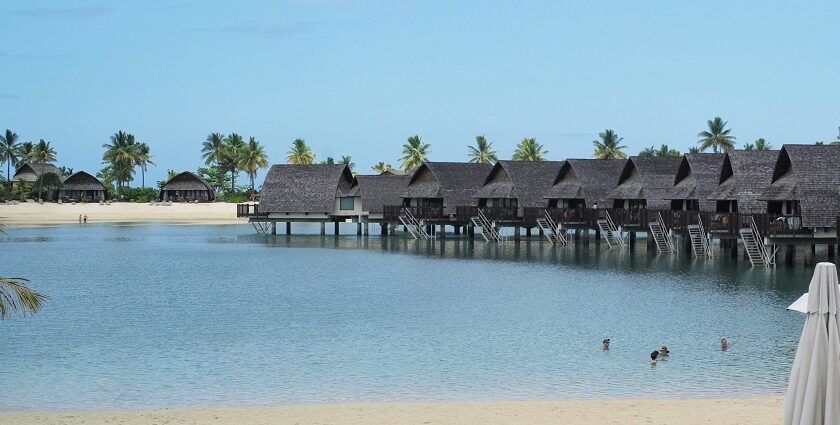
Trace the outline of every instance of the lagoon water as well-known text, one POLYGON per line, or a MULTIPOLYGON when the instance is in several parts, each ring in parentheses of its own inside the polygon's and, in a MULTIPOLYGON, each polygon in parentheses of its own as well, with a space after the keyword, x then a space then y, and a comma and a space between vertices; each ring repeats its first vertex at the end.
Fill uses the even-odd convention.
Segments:
POLYGON ((166 407, 360 401, 729 397, 783 393, 804 319, 784 308, 806 290, 811 270, 801 266, 771 270, 751 269, 745 261, 691 259, 690 255, 664 255, 645 251, 643 242, 635 252, 612 250, 598 243, 557 248, 540 241, 496 245, 450 239, 441 245, 395 237, 361 239, 354 236, 257 236, 250 226, 91 225, 7 230, 8 238, 0 243, 0 275, 29 277, 33 286, 52 296, 41 314, 1 322, 0 410, 142 409, 166 407), (671 358, 651 368, 648 354, 665 342, 672 350, 671 358), (717 342, 725 335, 733 344, 729 352, 721 352, 717 342), (603 353, 599 341, 612 338, 612 350, 603 353))

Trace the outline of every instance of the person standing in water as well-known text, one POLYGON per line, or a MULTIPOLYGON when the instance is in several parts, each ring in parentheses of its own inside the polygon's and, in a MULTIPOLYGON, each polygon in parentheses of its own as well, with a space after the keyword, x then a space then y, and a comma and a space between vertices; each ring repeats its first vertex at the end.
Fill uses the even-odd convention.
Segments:
POLYGON ((83 218, 83 222, 86 223, 87 223, 88 219, 87 215, 85 214, 83 218))
POLYGON ((82 222, 82 216, 80 213, 79 218, 79 224, 83 223, 82 222))
POLYGON ((656 364, 659 356, 659 351, 658 351, 654 350, 656 351, 651 352, 650 357, 651 360, 650 361, 651 364, 656 364))
POLYGON ((722 351, 727 351, 729 347, 729 344, 727 339, 725 338, 721 338, 720 342, 720 346, 722 351))
POLYGON ((602 340, 602 348, 604 351, 608 351, 610 348, 610 340, 609 338, 602 340))

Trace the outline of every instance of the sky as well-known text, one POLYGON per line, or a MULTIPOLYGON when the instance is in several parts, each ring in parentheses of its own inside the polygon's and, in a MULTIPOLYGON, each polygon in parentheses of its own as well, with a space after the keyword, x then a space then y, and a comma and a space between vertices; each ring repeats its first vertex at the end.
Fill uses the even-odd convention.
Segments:
POLYGON ((350 154, 362 174, 379 160, 398 166, 402 143, 415 133, 431 146, 430 161, 466 161, 468 147, 482 133, 493 143, 501 158, 509 158, 522 137, 536 137, 552 160, 592 157, 592 141, 607 127, 618 132, 631 155, 648 146, 665 144, 686 152, 713 116, 727 120, 739 146, 761 137, 777 148, 784 144, 835 140, 840 124, 840 1, 491 1, 355 0, 223 1, 4 1, 0 7, 0 130, 13 129, 23 142, 44 139, 56 146, 59 165, 95 172, 101 168, 102 146, 113 133, 123 129, 150 145, 156 166, 150 168, 146 181, 163 180, 167 170, 194 170, 202 164, 200 146, 210 132, 237 133, 265 144, 271 163, 283 163, 292 140, 303 137, 320 159, 350 154))

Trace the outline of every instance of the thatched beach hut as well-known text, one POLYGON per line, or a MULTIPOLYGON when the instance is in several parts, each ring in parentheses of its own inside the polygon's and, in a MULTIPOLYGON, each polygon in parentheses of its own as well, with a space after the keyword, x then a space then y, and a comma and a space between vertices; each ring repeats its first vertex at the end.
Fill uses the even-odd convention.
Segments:
POLYGON ((160 199, 165 201, 186 202, 209 202, 215 200, 215 194, 213 188, 208 182, 198 175, 191 172, 186 171, 176 175, 165 184, 160 193, 160 199))
POLYGON ((552 185, 557 174, 564 162, 560 161, 522 161, 500 160, 493 167, 485 179, 483 185, 473 197, 478 200, 477 207, 482 209, 490 219, 501 220, 515 220, 523 217, 524 208, 546 208, 545 193, 552 185))
POLYGON ((65 178, 63 182, 63 186, 58 192, 58 199, 67 202, 100 202, 108 199, 108 190, 102 182, 94 176, 84 171, 78 171, 65 178))
POLYGON ((723 162, 726 154, 718 153, 700 153, 698 154, 687 154, 683 157, 674 180, 674 186, 666 197, 671 202, 671 210, 680 211, 715 211, 715 202, 708 199, 709 195, 717 189, 723 162))
POLYGON ((12 179, 13 185, 18 182, 25 181, 29 183, 33 183, 37 181, 39 176, 48 173, 53 173, 61 177, 62 173, 60 169, 53 164, 49 163, 39 164, 41 163, 24 163, 18 167, 12 179))

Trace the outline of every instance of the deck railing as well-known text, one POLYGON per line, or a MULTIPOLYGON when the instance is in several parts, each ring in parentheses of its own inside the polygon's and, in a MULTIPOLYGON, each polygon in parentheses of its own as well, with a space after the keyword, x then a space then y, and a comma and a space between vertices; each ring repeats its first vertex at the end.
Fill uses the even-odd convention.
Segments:
POLYGON ((418 220, 439 220, 449 218, 444 214, 443 207, 419 207, 396 205, 387 205, 383 207, 383 219, 390 221, 397 221, 406 209, 418 220))
POLYGON ((259 210, 259 204, 237 204, 237 217, 244 217, 248 218, 253 217, 266 217, 269 213, 261 213, 259 210))

